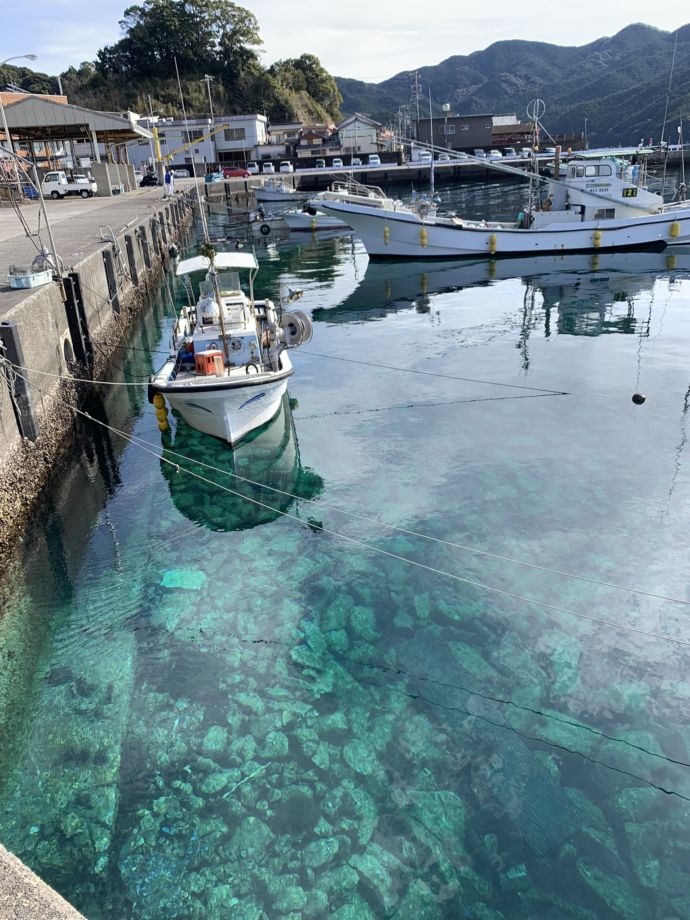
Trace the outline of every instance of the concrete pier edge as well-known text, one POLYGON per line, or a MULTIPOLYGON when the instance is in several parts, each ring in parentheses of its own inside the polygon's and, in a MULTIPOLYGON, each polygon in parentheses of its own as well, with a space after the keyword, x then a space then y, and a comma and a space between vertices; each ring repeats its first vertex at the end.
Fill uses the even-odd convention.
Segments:
MULTIPOLYGON (((81 281, 84 302, 81 317, 69 316, 68 291, 56 282, 27 291, 0 290, 0 322, 17 324, 26 366, 42 373, 28 374, 31 406, 38 419, 38 436, 34 441, 22 436, 14 398, 0 368, 0 564, 8 576, 0 587, 0 608, 11 577, 12 563, 17 554, 21 531, 37 506, 41 493, 59 474, 62 459, 72 439, 75 415, 54 397, 79 401, 91 385, 61 382, 57 377, 92 376, 95 384, 106 379, 118 347, 156 289, 168 260, 168 246, 177 241, 192 223, 196 197, 194 188, 179 193, 174 200, 148 198, 132 204, 136 217, 113 234, 113 242, 95 236, 95 222, 99 220, 98 231, 108 236, 107 222, 119 199, 106 203, 82 230, 70 222, 65 233, 79 258, 65 258, 65 276, 76 275, 81 281), (91 349, 91 367, 76 363, 85 342, 91 349), (85 331, 87 339, 75 340, 77 327, 85 331)), ((10 260, 20 245, 20 236, 9 241, 10 260)))
POLYGON ((0 844, 0 917, 15 920, 85 920, 82 914, 73 907, 0 844))

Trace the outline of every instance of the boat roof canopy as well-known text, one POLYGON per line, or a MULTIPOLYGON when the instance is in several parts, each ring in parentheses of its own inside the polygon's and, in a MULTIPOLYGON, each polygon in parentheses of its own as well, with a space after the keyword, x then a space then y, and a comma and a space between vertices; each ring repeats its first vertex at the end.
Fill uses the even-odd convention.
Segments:
POLYGON ((626 148, 618 147, 616 148, 604 148, 575 151, 569 156, 572 158, 578 158, 599 159, 615 157, 648 156, 655 152, 651 147, 628 147, 626 148))
MULTIPOLYGON (((220 270, 258 270, 258 264, 254 254, 250 252, 217 252, 215 258, 215 269, 220 270)), ((175 272, 177 277, 199 271, 208 271, 211 265, 209 257, 204 256, 197 256, 180 261, 175 272)))

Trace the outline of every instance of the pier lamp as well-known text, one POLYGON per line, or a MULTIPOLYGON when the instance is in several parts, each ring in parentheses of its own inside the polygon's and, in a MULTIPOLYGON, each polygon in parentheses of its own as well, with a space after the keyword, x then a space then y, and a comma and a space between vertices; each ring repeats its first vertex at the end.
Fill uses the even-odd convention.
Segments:
MULTIPOLYGON (((450 145, 448 133, 448 116, 450 112, 451 108, 450 103, 443 103, 442 109, 444 116, 444 138, 446 150, 450 148, 450 145)), ((432 139, 432 145, 433 143, 433 137, 432 139)))
MULTIPOLYGON (((15 153, 7 121, 6 114, 2 98, 2 93, 0 89, 0 113, 2 117, 2 125, 7 147, 11 153, 15 153)), ((11 61, 21 59, 27 59, 34 62, 37 58, 37 54, 29 53, 8 58, 0 62, 0 68, 11 61)), ((22 193, 20 180, 18 174, 17 183, 18 189, 21 201, 22 193)))

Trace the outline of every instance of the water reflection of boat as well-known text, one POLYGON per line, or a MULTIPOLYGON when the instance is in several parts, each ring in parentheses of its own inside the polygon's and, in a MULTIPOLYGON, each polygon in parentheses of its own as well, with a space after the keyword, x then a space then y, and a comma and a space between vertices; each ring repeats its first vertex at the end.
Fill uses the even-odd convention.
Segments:
POLYGON ((168 463, 161 463, 161 472, 167 481, 173 504, 186 518, 212 530, 221 531, 244 530, 273 521, 290 509, 300 498, 313 499, 323 491, 323 479, 312 470, 302 466, 290 402, 286 394, 277 415, 267 424, 249 434, 235 449, 186 425, 178 425, 176 431, 162 435, 163 445, 180 456, 170 458, 211 482, 205 482, 192 476, 181 474, 168 463), (238 476, 268 486, 281 492, 252 485, 238 476), (240 494, 234 495, 219 488, 215 483, 240 494), (264 503, 259 505, 247 499, 252 499, 264 503))
POLYGON ((648 251, 481 260, 459 263, 415 261, 403 262, 369 262, 363 280, 347 299, 335 307, 314 309, 312 316, 313 321, 337 323, 380 318, 388 313, 414 306, 421 312, 428 310, 430 296, 520 278, 525 285, 540 292, 546 309, 557 307, 560 314, 587 306, 597 314, 612 304, 631 301, 643 291, 651 289, 657 277, 690 277, 690 250, 677 250, 671 254, 648 251))

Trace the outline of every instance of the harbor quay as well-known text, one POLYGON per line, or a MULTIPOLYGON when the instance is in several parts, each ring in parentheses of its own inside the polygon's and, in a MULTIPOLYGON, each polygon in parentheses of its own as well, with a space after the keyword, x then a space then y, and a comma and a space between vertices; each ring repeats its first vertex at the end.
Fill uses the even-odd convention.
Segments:
POLYGON ((10 273, 31 283, 31 264, 50 240, 36 202, 20 208, 28 232, 24 232, 13 208, 0 209, 0 356, 3 362, 0 384, 0 559, 10 557, 14 539, 26 521, 41 490, 55 470, 74 423, 74 414, 59 401, 66 389, 82 398, 95 388, 88 381, 104 380, 122 338, 158 287, 169 258, 169 250, 191 224, 194 192, 191 183, 183 183, 173 198, 164 199, 158 187, 104 200, 99 198, 46 201, 46 210, 62 271, 40 287, 10 287, 10 273))

